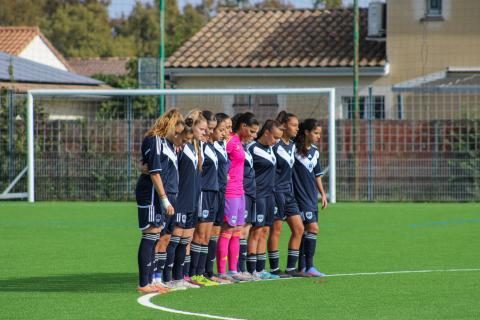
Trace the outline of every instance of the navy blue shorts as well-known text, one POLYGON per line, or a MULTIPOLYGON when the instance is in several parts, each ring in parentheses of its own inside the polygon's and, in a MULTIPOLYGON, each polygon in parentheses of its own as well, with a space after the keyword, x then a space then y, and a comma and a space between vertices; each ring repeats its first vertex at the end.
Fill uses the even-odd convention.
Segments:
POLYGON ((197 214, 193 212, 191 213, 176 213, 175 215, 175 219, 174 226, 183 229, 194 229, 197 221, 197 214))
POLYGON ((257 227, 272 226, 273 224, 276 207, 275 206, 275 199, 273 194, 266 197, 260 198, 256 198, 256 212, 253 214, 251 223, 253 227, 257 227))
POLYGON ((317 223, 318 221, 318 210, 312 210, 308 209, 302 210, 302 208, 300 208, 300 214, 302 218, 304 224, 317 223))
POLYGON ((286 220, 289 216, 299 215, 299 209, 294 196, 292 192, 274 192, 275 201, 277 210, 274 219, 277 220, 286 220))
POLYGON ((198 211, 198 218, 197 223, 204 222, 215 222, 216 214, 218 210, 218 191, 201 191, 199 203, 201 203, 201 207, 198 211))
MULTIPOLYGON (((165 222, 164 227, 161 232, 161 236, 167 235, 171 235, 173 232, 174 227, 175 215, 169 216, 166 213, 166 209, 163 209, 163 207, 162 207, 163 213, 164 211, 164 216, 165 222)), ((168 199, 171 205, 175 208, 177 195, 175 194, 167 194, 168 199)))
POLYGON ((247 224, 251 224, 252 220, 253 219, 256 212, 256 202, 255 198, 251 197, 252 196, 245 195, 245 223, 247 224))
POLYGON ((222 226, 224 222, 224 218, 225 210, 224 212, 225 206, 225 193, 223 192, 219 192, 218 195, 218 200, 217 211, 214 223, 215 226, 222 226))
POLYGON ((143 206, 141 205, 137 205, 138 211, 138 221, 140 230, 144 230, 151 227, 155 227, 156 228, 164 226, 164 217, 161 208, 157 205, 158 206, 152 205, 147 205, 143 206))

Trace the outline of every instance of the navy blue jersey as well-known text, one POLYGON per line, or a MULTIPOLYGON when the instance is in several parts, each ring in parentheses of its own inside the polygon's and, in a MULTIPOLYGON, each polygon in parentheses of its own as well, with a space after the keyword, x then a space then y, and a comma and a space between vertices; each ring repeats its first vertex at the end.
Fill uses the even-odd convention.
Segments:
MULTIPOLYGON (((162 139, 157 136, 144 137, 141 148, 142 163, 146 164, 150 173, 161 173, 162 169, 161 157, 162 149, 162 139)), ((138 205, 154 205, 154 198, 157 196, 149 174, 141 174, 137 182, 136 189, 136 199, 138 205)))
POLYGON ((275 186, 275 191, 280 192, 292 192, 292 170, 295 160, 295 144, 291 141, 287 144, 281 139, 273 148, 277 161, 276 167, 275 186))
POLYGON ((206 142, 207 143, 202 143, 203 161, 201 176, 201 191, 219 191, 218 176, 218 160, 216 152, 213 144, 206 142))
POLYGON ((248 147, 254 144, 252 143, 248 145, 244 145, 245 156, 244 167, 244 180, 243 178, 244 193, 250 197, 255 199, 256 195, 255 175, 255 171, 253 167, 253 159, 248 147))
POLYGON ((256 194, 256 199, 269 196, 273 194, 275 183, 276 159, 272 147, 268 146, 264 146, 257 141, 257 142, 250 146, 249 149, 253 159, 253 165, 255 172, 256 194))
POLYGON ((198 179, 199 181, 198 168, 198 157, 192 144, 188 143, 184 145, 182 150, 178 155, 178 163, 180 179, 179 182, 179 190, 176 202, 175 211, 181 213, 190 213, 195 212, 198 205, 199 187, 198 179))
POLYGON ((293 184, 295 197, 301 211, 317 211, 318 195, 318 191, 315 178, 322 175, 322 169, 320 163, 320 157, 318 149, 313 145, 308 152, 306 158, 298 153, 295 153, 295 161, 293 169, 293 184))
POLYGON ((225 147, 225 143, 222 141, 216 141, 215 143, 214 141, 214 146, 218 160, 218 177, 219 191, 223 192, 224 193, 226 192, 226 188, 228 172, 230 163, 228 157, 225 147))
POLYGON ((177 194, 178 192, 179 177, 178 170, 178 161, 177 156, 174 145, 169 141, 167 139, 163 139, 162 142, 161 163, 162 169, 161 175, 163 184, 166 193, 173 194, 177 194))

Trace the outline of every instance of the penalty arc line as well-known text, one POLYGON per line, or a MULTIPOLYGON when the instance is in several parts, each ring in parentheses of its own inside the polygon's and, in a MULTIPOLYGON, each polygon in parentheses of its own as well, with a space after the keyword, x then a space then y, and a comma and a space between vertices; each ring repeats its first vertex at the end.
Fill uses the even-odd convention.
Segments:
MULTIPOLYGON (((228 320, 245 320, 245 319, 220 316, 178 310, 157 305, 151 302, 150 299, 159 294, 157 293, 151 293, 142 296, 136 300, 138 303, 146 307, 159 310, 166 312, 177 314, 188 315, 193 316, 213 319, 228 320)), ((351 273, 337 274, 325 275, 325 277, 333 277, 356 276, 383 275, 401 274, 418 273, 450 272, 476 272, 480 271, 480 268, 473 268, 469 269, 453 269, 433 270, 414 270, 392 271, 381 272, 359 273, 351 273)), ((305 279, 303 278, 288 278, 291 279, 305 279)))

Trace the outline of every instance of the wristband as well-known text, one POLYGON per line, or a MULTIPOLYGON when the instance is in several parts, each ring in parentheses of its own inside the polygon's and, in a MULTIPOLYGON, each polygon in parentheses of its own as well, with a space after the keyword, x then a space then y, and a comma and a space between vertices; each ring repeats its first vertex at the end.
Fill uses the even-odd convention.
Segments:
POLYGON ((167 197, 161 199, 162 203, 162 206, 165 208, 163 209, 167 209, 170 205, 171 207, 171 205, 167 197))

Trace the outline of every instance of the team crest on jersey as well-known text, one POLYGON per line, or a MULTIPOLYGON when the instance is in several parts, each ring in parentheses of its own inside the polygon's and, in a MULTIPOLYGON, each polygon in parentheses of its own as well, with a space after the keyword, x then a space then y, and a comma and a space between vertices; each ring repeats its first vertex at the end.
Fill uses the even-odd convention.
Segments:
POLYGON ((275 206, 274 209, 274 215, 277 215, 278 211, 278 207, 275 206))
POLYGON ((245 210, 244 213, 244 218, 246 219, 248 216, 248 210, 245 210))
POLYGON ((182 215, 181 220, 184 225, 186 223, 186 219, 187 219, 186 215, 182 215))
POLYGON ((155 222, 158 224, 161 220, 161 215, 160 214, 156 214, 155 217, 155 222))
POLYGON ((263 214, 259 214, 258 216, 257 214, 257 222, 262 223, 264 220, 264 216, 263 214))
POLYGON ((209 210, 203 210, 202 213, 203 218, 206 218, 204 219, 208 218, 209 212, 209 210))
POLYGON ((237 217, 236 216, 232 216, 231 219, 232 223, 235 224, 236 224, 237 220, 237 217))
POLYGON ((311 212, 306 212, 305 215, 308 220, 311 220, 313 217, 313 213, 311 212))

